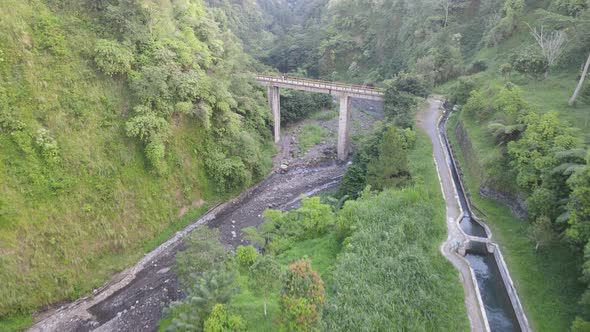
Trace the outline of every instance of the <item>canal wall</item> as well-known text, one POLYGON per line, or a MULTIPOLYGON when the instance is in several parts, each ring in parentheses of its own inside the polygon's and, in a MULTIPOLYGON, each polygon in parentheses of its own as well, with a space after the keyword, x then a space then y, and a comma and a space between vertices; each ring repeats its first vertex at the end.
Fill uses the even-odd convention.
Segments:
MULTIPOLYGON (((518 323, 520 330, 525 332, 532 331, 513 282, 500 249, 498 245, 492 242, 492 232, 483 220, 476 215, 466 191, 463 182, 460 177, 460 169, 457 164, 454 151, 447 138, 446 129, 446 123, 451 111, 444 111, 439 122, 439 135, 449 154, 450 165, 454 176, 455 186, 463 215, 459 222, 474 222, 485 230, 486 237, 484 238, 466 233, 462 227, 458 227, 465 236, 465 241, 457 252, 463 255, 470 253, 474 253, 484 255, 493 255, 498 270, 518 323), (465 219, 466 215, 470 219, 465 219)), ((485 312, 485 303, 478 292, 479 302, 485 312)), ((473 275, 475 274, 472 268, 473 275)))

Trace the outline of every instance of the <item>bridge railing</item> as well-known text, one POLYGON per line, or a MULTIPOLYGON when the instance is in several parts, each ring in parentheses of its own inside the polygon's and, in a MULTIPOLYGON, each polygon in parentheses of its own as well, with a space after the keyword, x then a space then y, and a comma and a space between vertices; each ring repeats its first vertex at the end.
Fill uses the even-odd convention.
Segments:
POLYGON ((267 82, 272 82, 302 86, 346 92, 357 93, 382 97, 384 94, 383 90, 378 88, 368 86, 348 84, 319 80, 288 76, 284 76, 264 75, 260 74, 256 76, 257 80, 267 82))

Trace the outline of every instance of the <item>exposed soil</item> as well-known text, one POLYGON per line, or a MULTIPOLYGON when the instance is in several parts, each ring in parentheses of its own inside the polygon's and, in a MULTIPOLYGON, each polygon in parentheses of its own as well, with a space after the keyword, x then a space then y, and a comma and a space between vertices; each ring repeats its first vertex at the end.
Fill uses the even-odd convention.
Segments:
MULTIPOLYGON (((274 159, 274 170, 261 183, 234 199, 217 207, 195 222, 153 251, 149 253, 135 265, 113 277, 111 281, 87 297, 52 310, 37 314, 37 322, 29 331, 156 331, 164 307, 172 301, 182 298, 183 294, 179 288, 177 279, 172 270, 175 260, 175 255, 183 246, 183 239, 196 228, 204 225, 220 228, 221 242, 231 248, 245 242, 241 237, 241 229, 261 223, 263 211, 269 207, 284 210, 292 209, 297 206, 301 195, 311 196, 337 187, 349 163, 336 161, 336 142, 338 117, 332 119, 318 123, 330 133, 323 142, 303 154, 298 148, 298 135, 302 127, 312 120, 308 120, 286 128, 283 132, 278 154, 274 159), (280 166, 288 166, 286 170, 280 166)), ((374 102, 353 99, 351 136, 361 135, 372 127, 376 121, 381 119, 381 104, 374 102)))

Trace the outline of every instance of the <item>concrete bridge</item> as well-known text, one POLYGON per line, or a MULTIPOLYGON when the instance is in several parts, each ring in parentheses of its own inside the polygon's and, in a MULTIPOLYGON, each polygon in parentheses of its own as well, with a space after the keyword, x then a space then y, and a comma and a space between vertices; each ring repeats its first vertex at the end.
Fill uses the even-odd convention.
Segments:
POLYGON ((383 101, 384 99, 384 94, 382 90, 372 87, 346 84, 288 76, 257 75, 256 79, 259 83, 268 87, 268 99, 272 111, 274 122, 274 133, 275 143, 280 142, 280 88, 287 88, 305 91, 328 94, 338 96, 340 100, 338 139, 337 149, 339 160, 344 160, 348 157, 349 151, 350 111, 350 101, 352 97, 356 98, 383 101))

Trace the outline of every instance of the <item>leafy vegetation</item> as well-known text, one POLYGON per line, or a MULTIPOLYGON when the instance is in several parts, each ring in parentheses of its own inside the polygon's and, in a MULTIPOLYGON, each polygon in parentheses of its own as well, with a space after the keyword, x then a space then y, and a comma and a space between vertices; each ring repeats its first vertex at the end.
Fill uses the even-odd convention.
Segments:
POLYGON ((28 314, 39 307, 82 296, 137 259, 156 242, 191 221, 182 216, 194 218, 205 211, 198 208, 206 202, 213 203, 238 191, 264 176, 269 168, 272 150, 264 92, 249 79, 251 60, 240 50, 239 41, 228 31, 218 27, 213 17, 199 1, 129 1, 61 2, 37 0, 28 2, 10 1, 3 3, 1 14, 0 109, 0 244, 0 282, 0 317, 28 314), (222 185, 210 186, 211 180, 222 185), (192 206, 199 213, 189 212, 192 206))
MULTIPOLYGON (((411 184, 403 189, 390 188, 380 193, 365 190, 360 199, 347 202, 342 209, 334 210, 328 205, 322 204, 319 197, 303 198, 301 208, 285 212, 267 210, 264 216, 265 220, 259 227, 242 230, 262 251, 250 267, 240 263, 240 254, 228 257, 223 265, 227 275, 232 275, 234 285, 239 286, 239 293, 232 294, 229 301, 220 297, 219 302, 232 315, 244 317, 246 330, 267 331, 285 330, 290 331, 338 330, 383 328, 390 331, 443 329, 448 330, 468 330, 468 323, 463 302, 463 293, 454 268, 439 254, 438 247, 446 235, 443 201, 438 184, 427 180, 436 174, 427 137, 419 134, 412 149, 408 149, 408 163, 412 178, 411 184)), ((196 327, 177 317, 193 317, 191 321, 205 325, 208 320, 220 321, 215 312, 216 305, 208 301, 195 302, 193 298, 202 286, 188 289, 187 298, 171 306, 161 328, 173 331, 196 327)), ((205 257, 215 250, 190 241, 186 252, 202 252, 205 257)), ((199 286, 210 272, 202 271, 192 275, 199 286)), ((178 264, 190 264, 189 260, 179 260, 178 264)), ((199 229, 204 235, 212 231, 199 229)), ((240 247, 243 252, 252 250, 240 247)), ((210 269, 220 270, 219 265, 210 269)))
POLYGON ((298 139, 299 141, 299 147, 300 151, 304 153, 308 151, 312 147, 320 143, 324 140, 328 134, 327 130, 317 124, 308 124, 303 127, 300 134, 298 139))

